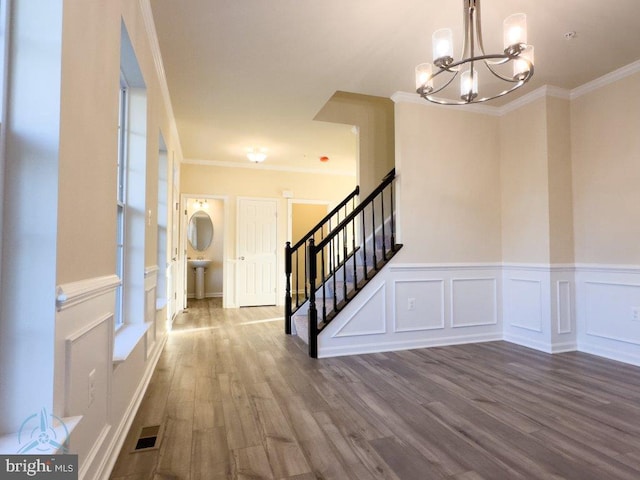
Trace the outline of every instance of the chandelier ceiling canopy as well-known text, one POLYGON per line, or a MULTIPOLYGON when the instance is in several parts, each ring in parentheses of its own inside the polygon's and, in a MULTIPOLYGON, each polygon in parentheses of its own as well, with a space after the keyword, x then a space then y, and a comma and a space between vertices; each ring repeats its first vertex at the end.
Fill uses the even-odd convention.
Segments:
POLYGON ((464 32, 462 58, 458 60, 453 59, 453 35, 451 29, 445 28, 435 31, 432 36, 433 56, 433 63, 422 63, 416 67, 416 91, 423 98, 434 103, 446 105, 460 105, 483 102, 503 96, 521 87, 530 80, 534 72, 534 46, 527 44, 527 32, 526 17, 525 13, 517 13, 505 18, 503 25, 503 39, 504 51, 486 55, 482 41, 480 0, 463 0, 464 32), (498 86, 487 80, 498 79, 498 86), (453 82, 458 78, 460 82, 453 82))

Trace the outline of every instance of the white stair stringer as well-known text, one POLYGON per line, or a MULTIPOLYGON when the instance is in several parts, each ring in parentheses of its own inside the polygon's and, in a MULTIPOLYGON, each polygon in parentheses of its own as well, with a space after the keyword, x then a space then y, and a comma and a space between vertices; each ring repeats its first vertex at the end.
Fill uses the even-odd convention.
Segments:
MULTIPOLYGON (((349 311, 354 308, 359 309, 358 305, 366 304, 369 299, 365 292, 369 290, 371 283, 375 283, 375 280, 383 274, 385 268, 376 271, 372 265, 367 265, 367 276, 368 282, 332 321, 329 325, 330 326, 343 316, 343 312, 349 311)), ((340 304, 344 298, 344 274, 341 266, 336 273, 336 287, 337 297, 335 301, 333 295, 333 279, 331 276, 325 284, 325 291, 326 297, 325 302, 327 315, 334 310, 335 303, 340 304)), ((309 328, 308 327, 308 317, 309 301, 306 301, 292 316, 293 333, 300 337, 305 343, 308 343, 309 328)), ((316 296, 316 308, 318 312, 318 323, 320 324, 322 320, 323 306, 323 294, 322 285, 317 289, 316 296)), ((349 295, 353 292, 354 286, 353 279, 353 264, 351 261, 347 263, 347 294, 349 295)), ((364 279, 364 267, 359 264, 360 258, 355 256, 351 258, 356 259, 356 275, 359 283, 364 279)), ((377 256, 378 262, 382 257, 382 249, 377 256)), ((319 334, 319 339, 322 338, 327 327, 319 334)))

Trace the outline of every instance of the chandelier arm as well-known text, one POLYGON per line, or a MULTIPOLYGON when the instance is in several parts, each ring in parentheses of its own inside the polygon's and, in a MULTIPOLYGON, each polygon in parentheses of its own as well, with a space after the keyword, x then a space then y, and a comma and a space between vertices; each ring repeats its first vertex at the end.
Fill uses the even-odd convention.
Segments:
POLYGON ((460 105, 466 105, 472 103, 481 103, 501 97, 519 88, 525 84, 524 80, 519 82, 509 89, 503 91, 498 94, 488 97, 477 98, 470 101, 453 101, 449 99, 433 97, 431 94, 425 95, 422 97, 431 102, 442 105, 449 105, 453 106, 460 105))
MULTIPOLYGON (((511 60, 513 61, 518 60, 526 62, 529 68, 529 72, 526 76, 527 81, 533 74, 534 67, 531 61, 523 57, 510 57, 510 56, 502 61, 495 64, 501 65, 511 60)), ((516 83, 522 80, 521 79, 504 76, 494 70, 486 59, 484 62, 487 68, 493 75, 499 79, 507 82, 516 83)))
POLYGON ((457 76, 459 72, 456 70, 451 70, 442 68, 439 72, 437 72, 430 78, 433 78, 438 75, 446 71, 454 74, 444 85, 437 89, 432 90, 427 93, 423 91, 423 93, 418 92, 422 98, 427 99, 427 95, 432 95, 437 93, 443 90, 449 86, 457 76))

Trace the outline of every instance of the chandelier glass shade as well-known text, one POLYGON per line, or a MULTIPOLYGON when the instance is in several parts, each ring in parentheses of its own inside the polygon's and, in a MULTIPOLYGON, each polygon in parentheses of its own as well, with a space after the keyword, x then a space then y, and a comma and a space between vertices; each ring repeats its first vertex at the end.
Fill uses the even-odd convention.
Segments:
POLYGON ((462 59, 456 61, 453 57, 453 35, 451 29, 445 28, 437 30, 432 35, 433 63, 422 63, 416 67, 416 91, 423 98, 431 102, 446 105, 460 105, 483 102, 503 96, 521 87, 530 80, 534 72, 534 46, 527 44, 526 14, 521 13, 513 14, 504 20, 503 41, 504 49, 501 53, 485 54, 482 40, 480 6, 480 0, 463 0, 464 18, 464 33, 462 59))

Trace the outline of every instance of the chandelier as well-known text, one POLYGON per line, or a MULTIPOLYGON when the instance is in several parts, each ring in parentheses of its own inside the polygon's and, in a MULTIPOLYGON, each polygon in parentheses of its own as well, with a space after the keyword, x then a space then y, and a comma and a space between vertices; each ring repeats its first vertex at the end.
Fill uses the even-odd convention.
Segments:
POLYGON ((464 18, 464 33, 462 59, 456 62, 453 57, 453 35, 451 29, 445 28, 435 31, 432 36, 433 56, 433 63, 422 63, 416 67, 416 91, 423 98, 434 103, 446 105, 460 105, 483 102, 503 96, 523 86, 533 75, 534 46, 527 44, 526 14, 520 13, 511 15, 504 20, 503 29, 504 49, 502 53, 485 54, 482 40, 480 6, 480 0, 463 0, 464 18), (479 78, 483 80, 483 90, 479 91, 479 78), (459 85, 453 81, 459 77, 459 85))
POLYGON ((256 163, 260 163, 264 161, 267 157, 267 149, 265 148, 261 148, 258 150, 253 148, 249 148, 248 150, 247 148, 247 157, 251 162, 256 163))

